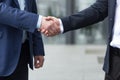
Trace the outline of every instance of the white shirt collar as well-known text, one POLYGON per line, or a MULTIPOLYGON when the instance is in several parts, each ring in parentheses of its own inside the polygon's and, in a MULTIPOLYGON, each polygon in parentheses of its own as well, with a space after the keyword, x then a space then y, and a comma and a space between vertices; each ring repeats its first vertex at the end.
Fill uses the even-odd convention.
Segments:
POLYGON ((21 10, 24 10, 25 6, 25 0, 18 0, 19 5, 21 10))

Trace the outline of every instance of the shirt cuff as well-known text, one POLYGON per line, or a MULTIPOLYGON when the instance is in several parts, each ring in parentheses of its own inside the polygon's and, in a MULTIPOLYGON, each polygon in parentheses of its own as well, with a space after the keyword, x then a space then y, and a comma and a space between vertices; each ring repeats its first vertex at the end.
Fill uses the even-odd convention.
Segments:
POLYGON ((59 19, 60 25, 60 30, 62 34, 64 31, 63 24, 61 20, 62 19, 59 19))
POLYGON ((38 30, 41 26, 42 16, 40 14, 38 20, 37 24, 37 28, 38 30))

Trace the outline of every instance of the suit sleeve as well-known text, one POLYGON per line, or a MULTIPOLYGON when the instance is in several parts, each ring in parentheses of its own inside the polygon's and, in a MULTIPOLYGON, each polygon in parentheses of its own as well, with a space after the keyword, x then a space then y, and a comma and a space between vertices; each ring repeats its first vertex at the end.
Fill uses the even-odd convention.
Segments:
POLYGON ((36 30, 35 31, 33 34, 33 48, 34 56, 38 56, 39 55, 44 56, 45 55, 43 41, 42 42, 42 37, 41 33, 36 30))
POLYGON ((34 32, 35 28, 36 30, 36 26, 38 19, 38 15, 36 14, 25 11, 22 11, 16 8, 11 7, 6 5, 6 4, 1 2, 0 5, 0 24, 9 25, 8 27, 13 27, 18 29, 25 30, 30 32, 34 32))
POLYGON ((61 18, 64 28, 64 32, 66 32, 72 30, 78 29, 86 26, 91 25, 100 21, 104 20, 108 15, 108 0, 97 0, 95 3, 86 9, 70 16, 69 16, 62 18, 61 18))

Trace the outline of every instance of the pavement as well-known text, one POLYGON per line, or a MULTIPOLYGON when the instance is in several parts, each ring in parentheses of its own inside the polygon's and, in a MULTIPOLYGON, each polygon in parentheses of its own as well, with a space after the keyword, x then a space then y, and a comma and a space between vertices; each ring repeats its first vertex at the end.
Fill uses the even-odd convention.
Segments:
POLYGON ((102 69, 104 58, 106 47, 105 45, 45 45, 45 53, 46 51, 45 62, 43 68, 37 70, 31 71, 33 70, 28 71, 30 72, 29 80, 104 80, 104 74, 105 74, 103 70, 102 69))

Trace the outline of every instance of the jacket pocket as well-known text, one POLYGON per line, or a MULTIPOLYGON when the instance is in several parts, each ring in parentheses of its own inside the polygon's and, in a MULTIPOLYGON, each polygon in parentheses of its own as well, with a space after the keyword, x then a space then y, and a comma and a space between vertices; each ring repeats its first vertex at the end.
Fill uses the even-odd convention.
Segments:
POLYGON ((0 32, 0 40, 3 36, 3 32, 0 32))

